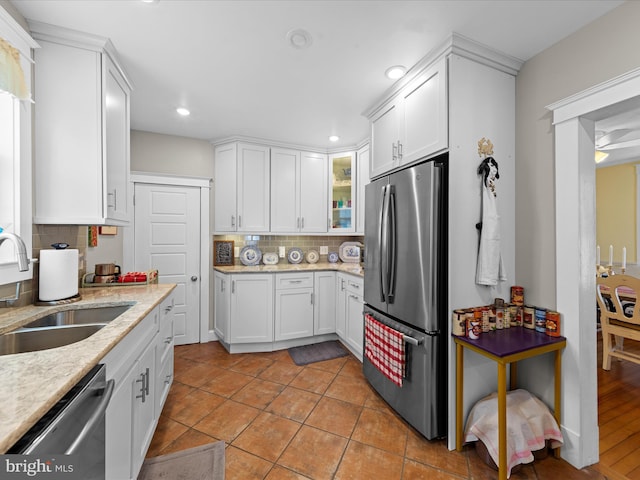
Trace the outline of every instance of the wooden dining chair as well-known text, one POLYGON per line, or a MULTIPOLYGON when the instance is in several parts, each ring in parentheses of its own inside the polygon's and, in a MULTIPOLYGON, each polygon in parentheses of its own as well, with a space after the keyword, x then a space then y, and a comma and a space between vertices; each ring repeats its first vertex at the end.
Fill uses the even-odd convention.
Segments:
POLYGON ((640 364, 640 355, 632 352, 625 351, 623 347, 625 338, 631 340, 640 341, 640 302, 635 301, 640 290, 640 279, 629 275, 614 275, 607 277, 597 277, 596 293, 597 301, 600 311, 600 319, 603 342, 603 355, 602 368, 610 371, 611 363, 611 356, 640 364), (612 337, 616 337, 615 347, 612 341, 612 337))

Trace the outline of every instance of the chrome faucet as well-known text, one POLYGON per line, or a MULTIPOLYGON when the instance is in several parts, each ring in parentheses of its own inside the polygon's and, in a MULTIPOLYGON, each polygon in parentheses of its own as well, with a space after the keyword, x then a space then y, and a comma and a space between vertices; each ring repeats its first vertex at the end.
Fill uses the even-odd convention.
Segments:
POLYGON ((0 231, 0 245, 6 240, 10 240, 15 246, 17 251, 18 261, 18 267, 19 271, 27 271, 29 267, 30 262, 25 243, 20 237, 12 233, 0 231))

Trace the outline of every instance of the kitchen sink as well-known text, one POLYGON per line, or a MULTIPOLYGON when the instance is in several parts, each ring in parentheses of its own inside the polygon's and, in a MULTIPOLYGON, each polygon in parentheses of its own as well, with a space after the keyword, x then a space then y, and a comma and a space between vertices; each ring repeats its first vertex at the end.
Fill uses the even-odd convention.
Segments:
POLYGON ((130 308, 132 305, 121 305, 115 306, 80 309, 73 309, 65 310, 50 314, 26 324, 21 328, 37 328, 57 326, 82 325, 89 324, 104 324, 113 320, 130 308))
POLYGON ((45 327, 30 329, 19 329, 15 331, 0 335, 0 355, 5 355, 43 350, 68 345, 85 339, 92 335, 107 325, 106 323, 96 324, 76 325, 70 325, 59 327, 45 327))
POLYGON ((133 305, 124 305, 78 309, 72 309, 56 312, 35 320, 16 330, 0 335, 0 356, 5 355, 37 351, 64 346, 84 340, 98 331, 127 310, 133 305))

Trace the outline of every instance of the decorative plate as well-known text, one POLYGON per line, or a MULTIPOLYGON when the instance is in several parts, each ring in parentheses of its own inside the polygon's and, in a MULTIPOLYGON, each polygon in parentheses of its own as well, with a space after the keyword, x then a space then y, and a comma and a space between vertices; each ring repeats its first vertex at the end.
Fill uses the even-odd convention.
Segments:
POLYGON ((360 263, 360 242, 345 242, 340 245, 339 252, 339 256, 342 261, 346 263, 360 263))
POLYGON ((330 252, 328 255, 328 262, 331 263, 337 263, 339 259, 339 254, 336 252, 330 252))
POLYGON ((289 250, 287 258, 288 258, 289 263, 296 264, 300 263, 304 257, 303 253, 301 249, 296 247, 294 247, 289 250))
POLYGON ((240 255, 240 260, 243 265, 248 266, 254 266, 259 264, 262 257, 262 253, 258 247, 254 246, 246 246, 241 249, 240 255))
POLYGON ((317 251, 315 250, 309 250, 306 255, 305 258, 308 263, 313 264, 317 263, 319 259, 319 255, 317 251))
POLYGON ((278 254, 273 252, 268 252, 263 255, 263 256, 262 260, 265 265, 274 265, 278 264, 279 260, 278 254))

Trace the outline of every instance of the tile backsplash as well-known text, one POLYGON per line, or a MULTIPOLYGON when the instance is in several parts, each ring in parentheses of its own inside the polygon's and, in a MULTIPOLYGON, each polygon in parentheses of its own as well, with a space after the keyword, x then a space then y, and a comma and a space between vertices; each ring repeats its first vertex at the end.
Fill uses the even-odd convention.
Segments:
MULTIPOLYGON (((331 235, 307 236, 302 235, 298 236, 292 235, 257 235, 252 236, 232 235, 215 235, 214 240, 234 240, 234 247, 241 249, 254 239, 258 247, 264 253, 271 252, 278 253, 278 246, 284 246, 286 251, 293 247, 299 247, 305 254, 312 249, 320 252, 320 246, 328 246, 328 252, 338 252, 340 245, 344 242, 359 242, 364 243, 364 237, 360 236, 335 236, 331 235)), ((326 255, 320 255, 320 261, 326 261, 326 255)), ((237 259, 235 263, 240 263, 237 259)))

